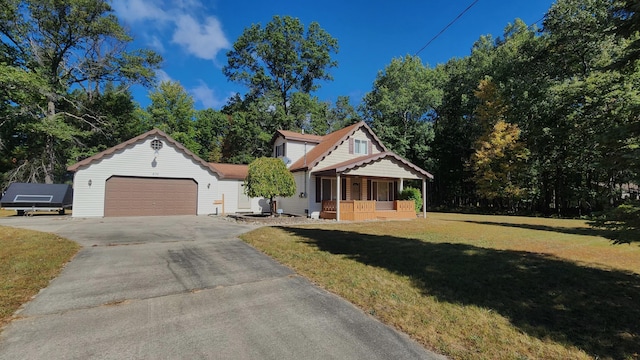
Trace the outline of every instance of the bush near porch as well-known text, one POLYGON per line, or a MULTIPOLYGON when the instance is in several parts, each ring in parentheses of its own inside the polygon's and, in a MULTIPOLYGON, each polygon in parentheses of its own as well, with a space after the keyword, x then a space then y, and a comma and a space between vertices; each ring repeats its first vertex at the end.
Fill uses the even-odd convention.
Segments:
POLYGON ((419 189, 411 187, 406 187, 400 192, 399 197, 400 200, 413 200, 414 202, 415 209, 416 213, 420 212, 422 207, 422 201, 423 203, 422 195, 419 189))

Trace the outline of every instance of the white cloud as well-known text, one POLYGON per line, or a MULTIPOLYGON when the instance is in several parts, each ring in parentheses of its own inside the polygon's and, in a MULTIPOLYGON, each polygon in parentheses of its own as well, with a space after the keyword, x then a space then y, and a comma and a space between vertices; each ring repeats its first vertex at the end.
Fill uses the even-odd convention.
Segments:
POLYGON ((191 9, 191 10, 203 8, 203 5, 200 1, 196 0, 173 0, 172 2, 176 8, 185 9, 191 9))
POLYGON ((157 69, 156 71, 156 75, 158 83, 164 82, 167 81, 174 81, 168 74, 168 73, 161 69, 157 69))
POLYGON ((210 88, 207 84, 200 80, 200 84, 196 87, 190 90, 191 93, 195 101, 199 101, 201 103, 207 108, 218 108, 225 104, 226 99, 221 99, 217 98, 214 90, 210 88))
POLYGON ((161 53, 165 52, 165 48, 161 40, 156 36, 152 36, 148 41, 148 45, 155 50, 161 53))
POLYGON ((221 22, 214 16, 203 17, 204 7, 200 0, 169 0, 165 1, 149 0, 113 0, 112 7, 120 19, 141 30, 138 35, 149 39, 149 46, 163 53, 166 46, 160 41, 169 37, 167 31, 171 33, 171 42, 180 45, 189 55, 208 60, 215 60, 216 55, 222 50, 230 48, 230 44, 223 32, 221 22))
POLYGON ((148 20, 163 22, 171 19, 168 13, 157 6, 155 2, 146 0, 114 0, 112 3, 112 7, 120 19, 131 23, 148 20))
POLYGON ((187 52, 199 58, 210 60, 214 60, 218 52, 224 49, 229 48, 230 44, 223 32, 221 25, 218 19, 214 17, 207 17, 204 23, 200 23, 190 15, 184 14, 176 18, 176 29, 173 36, 172 41, 184 47, 187 52))

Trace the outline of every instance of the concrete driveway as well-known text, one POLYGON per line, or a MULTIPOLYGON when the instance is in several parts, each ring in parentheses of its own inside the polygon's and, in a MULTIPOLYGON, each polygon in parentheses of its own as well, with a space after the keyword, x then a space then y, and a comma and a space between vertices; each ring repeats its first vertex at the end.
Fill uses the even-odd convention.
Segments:
POLYGON ((444 358, 426 351, 406 336, 382 324, 344 300, 315 286, 238 239, 236 235, 251 230, 251 226, 229 222, 218 218, 199 216, 81 219, 53 216, 1 218, 0 224, 55 233, 81 243, 83 249, 55 280, 22 309, 18 318, 5 328, 0 336, 0 359, 349 359, 440 359, 444 358))

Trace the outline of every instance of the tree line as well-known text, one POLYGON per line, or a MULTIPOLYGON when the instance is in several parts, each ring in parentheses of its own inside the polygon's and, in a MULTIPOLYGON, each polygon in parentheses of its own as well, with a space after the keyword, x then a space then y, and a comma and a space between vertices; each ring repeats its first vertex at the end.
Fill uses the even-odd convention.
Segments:
POLYGON ((394 59, 377 77, 372 90, 363 100, 364 115, 378 135, 395 151, 435 174, 435 180, 431 189, 431 198, 434 205, 449 208, 475 207, 487 210, 566 215, 588 214, 621 203, 626 191, 636 189, 639 182, 640 114, 638 6, 635 1, 585 0, 558 0, 548 11, 540 27, 530 26, 519 20, 507 25, 501 37, 483 36, 474 44, 470 55, 432 67, 425 65, 415 56, 394 59))
POLYGON ((3 0, 0 9, 0 170, 3 187, 14 181, 43 182, 69 182, 66 166, 157 126, 207 161, 249 164, 254 159, 271 154, 271 138, 278 129, 324 134, 364 119, 389 148, 436 176, 429 188, 431 206, 450 208, 473 207, 487 210, 568 215, 588 213, 622 203, 624 191, 639 184, 640 112, 640 45, 638 5, 632 0, 558 0, 547 13, 539 27, 515 20, 500 37, 482 36, 473 44, 470 55, 430 67, 415 55, 395 58, 378 73, 370 91, 360 101, 341 95, 334 104, 322 101, 313 95, 322 83, 331 80, 331 69, 339 65, 331 56, 339 51, 338 41, 314 22, 306 26, 291 16, 276 16, 266 25, 249 25, 228 52, 224 73, 228 79, 244 86, 246 93, 232 96, 222 109, 195 110, 194 100, 178 82, 155 82, 155 74, 163 58, 149 49, 126 50, 131 40, 106 1, 3 0), (150 104, 144 108, 134 101, 129 89, 134 83, 149 87, 150 104))

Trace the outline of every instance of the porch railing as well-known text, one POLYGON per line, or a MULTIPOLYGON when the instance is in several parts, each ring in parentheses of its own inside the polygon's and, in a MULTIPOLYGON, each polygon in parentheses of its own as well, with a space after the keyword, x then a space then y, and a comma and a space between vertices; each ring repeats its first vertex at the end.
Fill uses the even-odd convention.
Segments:
MULTIPOLYGON (((341 220, 364 220, 380 218, 415 218, 415 210, 413 200, 399 200, 387 202, 368 201, 360 200, 344 200, 340 202, 340 214, 341 220)), ((322 207, 321 217, 326 218, 336 218, 336 213, 337 205, 335 200, 323 200, 322 207)))

